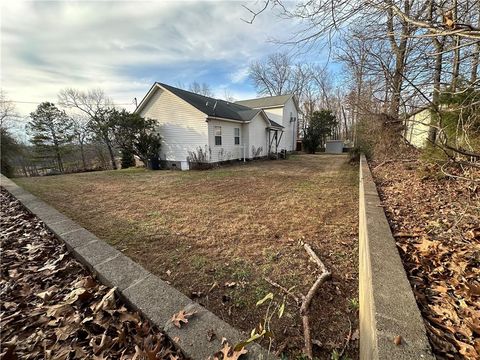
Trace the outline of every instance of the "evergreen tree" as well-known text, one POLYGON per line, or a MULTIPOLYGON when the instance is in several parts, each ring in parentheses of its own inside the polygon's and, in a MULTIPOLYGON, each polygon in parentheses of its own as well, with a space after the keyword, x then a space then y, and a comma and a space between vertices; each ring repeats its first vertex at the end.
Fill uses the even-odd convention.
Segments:
POLYGON ((122 153, 137 155, 146 166, 148 164, 148 160, 158 157, 161 145, 161 138, 155 131, 155 127, 156 121, 151 119, 146 119, 135 113, 130 113, 125 110, 120 111, 114 110, 112 116, 113 131, 117 145, 122 149, 122 153))
POLYGON ((7 129, 0 127, 0 159, 1 173, 8 177, 12 177, 14 174, 14 168, 13 163, 14 157, 20 153, 20 147, 17 142, 15 138, 11 135, 7 129))
POLYGON ((31 120, 27 126, 27 130, 32 137, 30 141, 36 148, 41 156, 48 157, 54 157, 60 172, 64 172, 62 157, 66 149, 66 145, 72 141, 73 137, 72 129, 73 125, 71 121, 64 111, 57 108, 53 103, 47 102, 43 102, 37 107, 36 111, 30 114, 31 120))
POLYGON ((131 148, 123 148, 121 151, 121 156, 122 154, 121 161, 121 167, 122 169, 132 167, 136 166, 135 165, 135 160, 134 155, 131 148))
POLYGON ((326 142, 327 137, 332 135, 334 130, 338 123, 336 119, 331 110, 321 110, 319 111, 315 111, 310 118, 308 126, 305 130, 303 142, 305 148, 307 152, 314 154, 317 148, 320 146, 324 147, 326 142))

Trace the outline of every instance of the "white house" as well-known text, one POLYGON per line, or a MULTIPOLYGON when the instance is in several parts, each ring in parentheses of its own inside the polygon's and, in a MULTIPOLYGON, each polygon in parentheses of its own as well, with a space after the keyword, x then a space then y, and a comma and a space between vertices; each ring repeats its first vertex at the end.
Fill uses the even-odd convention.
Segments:
POLYGON ((431 119, 431 110, 428 108, 421 108, 409 116, 406 122, 405 138, 409 143, 418 148, 424 148, 427 144, 427 140, 429 135, 431 119))
POLYGON ((158 130, 162 138, 162 147, 160 155, 160 159, 164 165, 188 169, 188 163, 193 154, 205 153, 205 161, 211 163, 240 159, 249 159, 275 154, 283 150, 290 151, 295 150, 298 113, 298 107, 293 95, 286 95, 241 101, 234 103, 208 97, 197 94, 160 83, 155 83, 142 100, 135 111, 143 117, 154 119, 158 122, 158 130))
POLYGON ((290 151, 295 150, 297 140, 298 118, 299 109, 298 104, 293 94, 289 94, 285 95, 273 96, 254 99, 238 101, 235 103, 255 109, 263 110, 267 114, 268 118, 283 126, 283 134, 280 140, 279 149, 290 151))

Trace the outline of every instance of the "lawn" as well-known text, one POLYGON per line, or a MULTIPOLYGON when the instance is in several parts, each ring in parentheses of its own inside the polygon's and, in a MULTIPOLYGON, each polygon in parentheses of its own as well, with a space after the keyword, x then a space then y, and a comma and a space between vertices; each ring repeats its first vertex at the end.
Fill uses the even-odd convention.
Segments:
MULTIPOLYGON (((312 304, 315 315, 312 319, 313 338, 319 340, 323 346, 316 349, 319 357, 328 359, 333 351, 341 351, 350 332, 357 328, 357 257, 358 169, 342 155, 295 155, 287 160, 252 162, 205 171, 152 171, 133 169, 44 177, 15 179, 17 183, 55 207, 147 268, 233 325, 249 332, 262 318, 266 308, 255 306, 256 302, 271 290, 280 301, 285 294, 265 281, 266 276, 298 294, 305 294, 316 279, 316 269, 301 245, 302 241, 309 243, 333 274, 333 279, 324 286, 312 304)), ((286 311, 282 319, 273 321, 274 347, 284 351, 292 358, 301 349, 303 340, 301 320, 296 306, 288 297, 286 311)), ((345 353, 356 358, 357 344, 352 342, 345 353)))

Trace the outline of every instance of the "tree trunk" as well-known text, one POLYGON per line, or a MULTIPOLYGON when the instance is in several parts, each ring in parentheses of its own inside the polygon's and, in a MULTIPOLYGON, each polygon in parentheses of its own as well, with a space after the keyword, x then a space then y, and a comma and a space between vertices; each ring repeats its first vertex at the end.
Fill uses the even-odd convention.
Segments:
MULTIPOLYGON (((454 92, 456 91, 458 78, 459 77, 460 63, 460 38, 459 36, 455 36, 455 46, 453 64, 452 70, 451 87, 451 91, 454 92)), ((454 24, 456 24, 458 19, 457 18, 457 0, 454 0, 453 5, 453 18, 454 24)))
POLYGON ((454 55, 452 72, 451 87, 451 92, 455 92, 457 88, 457 84, 459 75, 460 65, 460 47, 459 49, 460 43, 460 37, 456 36, 455 46, 456 48, 454 51, 454 55))
POLYGON ((62 173, 64 173, 63 164, 59 147, 59 144, 55 133, 52 128, 51 133, 54 145, 55 153, 59 170, 62 173))
MULTIPOLYGON (((397 118, 400 111, 401 93, 403 82, 403 77, 405 69, 406 57, 406 53, 410 29, 409 25, 406 21, 402 20, 402 28, 401 37, 398 44, 395 38, 394 17, 393 11, 390 7, 387 14, 388 18, 387 27, 388 36, 392 50, 395 55, 395 70, 391 85, 392 91, 392 95, 389 112, 392 117, 397 118)), ((404 13, 408 16, 410 13, 410 4, 409 0, 404 0, 404 13)), ((391 0, 389 2, 391 5, 391 0)))
MULTIPOLYGON (((428 139, 430 143, 435 143, 437 136, 437 128, 439 120, 437 112, 439 109, 440 96, 441 88, 441 77, 443 69, 443 52, 444 48, 445 38, 437 38, 433 37, 432 39, 436 52, 435 65, 434 69, 432 102, 434 109, 434 113, 431 114, 431 118, 430 122, 432 126, 430 126, 428 135, 428 139)), ((435 7, 433 0, 430 3, 430 21, 433 21, 433 17, 435 12, 434 5, 435 7)))
POLYGON ((56 146, 56 152, 57 162, 59 167, 59 171, 62 173, 64 173, 63 163, 62 160, 60 152, 58 146, 56 146))
POLYGON ((404 59, 404 55, 400 53, 396 57, 396 62, 395 71, 392 82, 392 97, 390 103, 390 113, 395 119, 398 115, 400 110, 401 92, 402 87, 403 83, 403 74, 404 68, 403 63, 404 59))
MULTIPOLYGON (((470 80, 470 81, 473 86, 476 82, 478 77, 478 72, 480 52, 480 42, 477 42, 473 51, 472 58, 472 66, 470 80)), ((478 2, 477 5, 477 14, 478 18, 477 27, 480 28, 480 2, 478 2)))
POLYGON ((83 142, 79 142, 80 146, 82 162, 83 166, 83 170, 86 171, 87 169, 85 155, 84 146, 83 142))
POLYGON ((471 71, 470 82, 472 85, 476 83, 478 76, 479 59, 480 55, 480 43, 477 43, 475 47, 474 53, 472 55, 472 67, 471 71))
POLYGON ((117 168, 114 155, 113 149, 111 144, 109 140, 108 138, 106 141, 106 143, 109 153, 113 170, 116 170, 117 168))

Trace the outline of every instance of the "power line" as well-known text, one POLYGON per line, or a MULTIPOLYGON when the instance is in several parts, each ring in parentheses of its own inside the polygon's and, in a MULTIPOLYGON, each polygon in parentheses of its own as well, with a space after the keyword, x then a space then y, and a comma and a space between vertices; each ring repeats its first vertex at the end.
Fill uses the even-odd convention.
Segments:
MULTIPOLYGON (((6 100, 6 102, 18 103, 29 104, 39 104, 42 102, 26 101, 12 100, 8 99, 10 100, 6 100)), ((114 105, 135 105, 133 101, 129 103, 114 103, 114 105)), ((95 105, 93 104, 88 104, 91 105, 95 105)))

